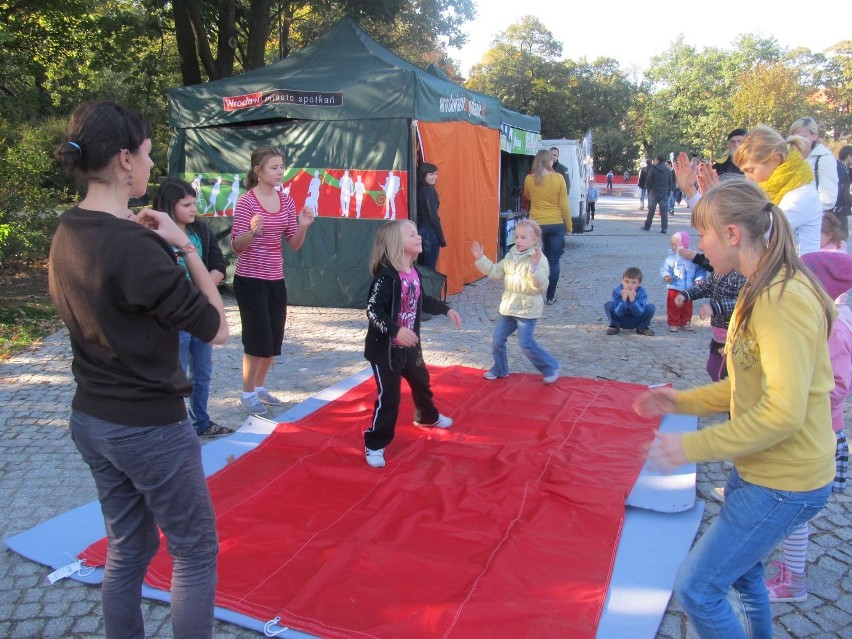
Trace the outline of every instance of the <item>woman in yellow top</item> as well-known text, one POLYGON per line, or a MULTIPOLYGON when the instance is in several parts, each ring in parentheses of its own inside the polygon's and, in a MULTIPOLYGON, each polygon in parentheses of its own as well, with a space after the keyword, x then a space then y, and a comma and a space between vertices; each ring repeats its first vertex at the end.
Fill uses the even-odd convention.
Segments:
POLYGON ((555 303, 555 291, 560 273, 560 258, 564 249, 565 233, 572 233, 572 222, 565 179, 562 175, 552 170, 553 159, 549 150, 540 150, 533 160, 531 173, 526 176, 524 183, 524 197, 530 201, 530 218, 541 226, 542 234, 542 248, 550 269, 548 285, 546 293, 546 304, 555 303))
POLYGON ((674 591, 701 638, 745 639, 747 634, 727 598, 732 586, 742 603, 750 638, 772 638, 772 620, 762 561, 789 532, 815 516, 822 509, 830 493, 835 470, 834 457, 835 439, 831 423, 829 396, 834 381, 826 342, 835 313, 834 305, 797 256, 791 226, 780 208, 770 202, 756 184, 737 178, 722 181, 709 189, 694 209, 691 222, 700 235, 699 245, 720 275, 735 270, 747 277, 731 319, 727 351, 728 379, 686 391, 658 387, 641 395, 633 406, 644 417, 670 412, 702 415, 730 411, 730 420, 695 432, 683 434, 657 434, 648 458, 665 473, 690 462, 731 459, 735 462, 725 489, 726 498, 719 515, 689 553, 678 573, 674 591))

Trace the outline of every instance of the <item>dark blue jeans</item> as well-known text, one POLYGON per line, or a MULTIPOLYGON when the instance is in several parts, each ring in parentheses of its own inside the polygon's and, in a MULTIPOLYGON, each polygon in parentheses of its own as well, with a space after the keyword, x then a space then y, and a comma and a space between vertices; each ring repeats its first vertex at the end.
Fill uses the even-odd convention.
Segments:
POLYGON ((538 320, 527 318, 520 318, 512 316, 505 316, 501 314, 497 319, 492 337, 492 352, 495 364, 489 371, 499 377, 504 377, 510 374, 507 351, 507 343, 508 337, 517 330, 519 343, 522 351, 539 372, 546 377, 555 374, 560 368, 559 361, 538 344, 534 337, 534 330, 538 320))
POLYGON ((615 303, 611 300, 605 303, 604 307, 609 326, 614 327, 628 329, 648 329, 655 312, 655 306, 650 303, 646 304, 644 312, 640 318, 629 314, 618 316, 614 314, 615 303))
POLYGON ((189 414, 196 432, 201 433, 210 426, 210 419, 207 410, 212 372, 212 344, 206 343, 185 331, 180 331, 179 360, 182 368, 188 375, 193 385, 189 403, 189 414))
POLYGON ((432 228, 424 227, 419 227, 418 232, 422 239, 422 252, 419 260, 422 265, 435 270, 440 251, 440 247, 438 237, 436 233, 432 228))
POLYGON ((675 583, 674 591, 696 632, 703 639, 772 639, 773 630, 770 603, 764 579, 763 561, 788 534, 811 519, 822 510, 831 492, 831 483, 815 490, 800 492, 774 490, 744 481, 735 469, 729 475, 725 491, 725 501, 719 514, 692 549, 680 567, 675 583), (734 604, 744 616, 746 629, 735 610, 734 604))
POLYGON ((164 533, 173 562, 171 594, 171 613, 173 632, 175 639, 208 639, 212 637, 213 609, 217 579, 216 564, 218 545, 215 517, 202 465, 198 438, 188 419, 164 426, 136 427, 107 422, 73 410, 70 421, 71 436, 94 478, 103 515, 108 542, 108 552, 102 589, 104 632, 107 639, 145 639, 141 604, 141 588, 149 563, 159 548, 159 527, 164 533))
POLYGON ((542 250, 548 261, 549 271, 549 280, 546 295, 546 299, 550 300, 554 299, 556 288, 560 274, 560 259, 564 250, 566 229, 565 224, 553 224, 541 225, 542 235, 542 250))

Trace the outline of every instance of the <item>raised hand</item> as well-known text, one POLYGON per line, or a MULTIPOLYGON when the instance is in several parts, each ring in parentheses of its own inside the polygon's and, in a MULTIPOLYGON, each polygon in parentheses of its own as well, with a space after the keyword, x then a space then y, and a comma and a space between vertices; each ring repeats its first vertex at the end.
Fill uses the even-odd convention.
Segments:
POLYGON ((311 206, 305 205, 302 209, 299 214, 299 226, 305 228, 311 225, 316 217, 316 213, 315 209, 311 206))
POLYGON ((704 163, 699 166, 699 172, 697 177, 699 188, 702 194, 707 192, 707 190, 719 182, 719 176, 709 163, 704 163))
POLYGON ((537 267, 541 260, 542 254, 541 248, 538 246, 536 246, 531 259, 531 265, 534 270, 537 267))
POLYGON ((687 198, 693 197, 697 191, 696 187, 697 175, 688 155, 683 151, 676 156, 673 166, 676 182, 681 190, 687 198))
POLYGON ((150 229, 156 233, 166 241, 173 246, 185 246, 189 241, 186 233, 179 228, 168 214, 148 208, 144 208, 139 211, 134 220, 150 229))

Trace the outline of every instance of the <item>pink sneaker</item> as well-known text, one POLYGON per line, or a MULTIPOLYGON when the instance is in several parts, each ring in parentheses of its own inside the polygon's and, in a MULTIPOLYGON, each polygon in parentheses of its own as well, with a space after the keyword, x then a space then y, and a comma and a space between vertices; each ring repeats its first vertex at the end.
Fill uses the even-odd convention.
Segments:
POLYGON ((806 578, 804 574, 795 573, 789 570, 786 565, 780 562, 772 562, 779 566, 779 570, 775 577, 766 581, 770 602, 802 602, 807 599, 806 578))
POLYGON ((789 582, 791 573, 784 562, 775 560, 770 563, 777 569, 775 576, 770 579, 766 579, 766 585, 768 589, 776 586, 780 584, 789 582))

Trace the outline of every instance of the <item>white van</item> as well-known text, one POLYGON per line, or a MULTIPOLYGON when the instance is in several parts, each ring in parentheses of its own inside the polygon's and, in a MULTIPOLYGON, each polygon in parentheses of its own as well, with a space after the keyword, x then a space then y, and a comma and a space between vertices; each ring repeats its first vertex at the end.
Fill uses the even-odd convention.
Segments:
POLYGON ((559 150, 559 162, 567 168, 570 186, 568 196, 573 225, 573 233, 581 233, 593 230, 593 226, 590 225, 589 215, 587 211, 586 199, 588 184, 588 164, 583 154, 582 144, 578 140, 558 139, 546 139, 541 141, 541 149, 550 149, 554 147, 559 150))

